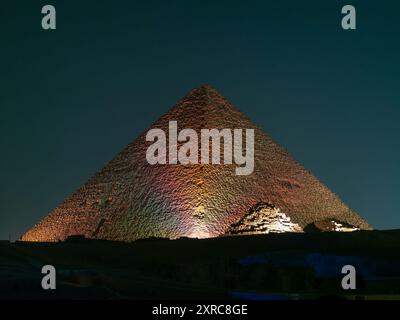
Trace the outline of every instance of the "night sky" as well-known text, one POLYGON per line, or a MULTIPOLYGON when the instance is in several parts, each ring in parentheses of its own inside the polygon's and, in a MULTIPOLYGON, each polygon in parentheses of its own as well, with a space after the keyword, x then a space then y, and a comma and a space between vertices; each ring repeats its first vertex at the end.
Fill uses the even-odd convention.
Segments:
POLYGON ((400 228, 400 128, 400 5, 393 1, 205 1, 53 1, 7 1, 0 4, 0 178, 0 239, 15 239, 50 212, 175 103, 194 87, 209 83, 269 134, 297 160, 314 174, 351 207, 378 229, 400 228), (341 27, 341 6, 352 3, 357 9, 357 31, 344 31, 341 27), (55 5, 57 12, 57 30, 47 32, 41 28, 41 7, 46 4, 55 5))

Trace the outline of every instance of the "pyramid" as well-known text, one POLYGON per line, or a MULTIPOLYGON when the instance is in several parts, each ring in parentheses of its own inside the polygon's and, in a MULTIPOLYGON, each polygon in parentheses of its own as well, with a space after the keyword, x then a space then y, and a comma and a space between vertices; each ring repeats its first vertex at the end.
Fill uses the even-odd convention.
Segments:
MULTIPOLYGON (((315 177, 298 163, 281 147, 215 90, 208 86, 201 86, 193 90, 150 127, 168 131, 169 121, 177 121, 178 129, 191 128, 199 133, 202 128, 213 129, 233 128, 254 129, 254 172, 249 175, 235 175, 236 164, 188 164, 150 165, 146 159, 146 151, 151 142, 146 141, 147 130, 112 159, 105 167, 65 200, 45 218, 23 235, 21 239, 25 241, 59 241, 73 235, 83 235, 88 238, 129 241, 151 237, 163 237, 172 239, 182 237, 206 238, 229 234, 232 226, 240 222, 258 203, 268 203, 285 215, 285 220, 303 229, 308 225, 324 219, 333 219, 361 229, 370 229, 369 224, 343 203, 340 199, 315 177)), ((259 221, 269 220, 261 217, 259 221)))

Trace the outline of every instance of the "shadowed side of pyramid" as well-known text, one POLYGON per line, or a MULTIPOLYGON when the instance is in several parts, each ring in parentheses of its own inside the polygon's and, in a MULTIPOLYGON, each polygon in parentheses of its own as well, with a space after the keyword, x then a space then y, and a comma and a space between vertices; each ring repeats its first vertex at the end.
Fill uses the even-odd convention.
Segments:
POLYGON ((25 234, 21 239, 28 241, 53 241, 62 240, 71 235, 81 234, 91 238, 128 241, 148 237, 161 237, 176 238, 184 236, 201 238, 223 235, 258 203, 268 203, 277 208, 295 224, 303 228, 313 222, 325 219, 335 219, 362 229, 370 229, 369 224, 349 208, 333 193, 316 178, 295 161, 283 149, 217 92, 209 86, 203 86, 193 90, 150 127, 168 131, 169 121, 177 121, 178 129, 191 128, 199 134, 201 129, 215 129, 231 128, 254 129, 255 145, 254 173, 246 176, 235 175, 236 164, 211 165, 207 164, 173 165, 150 165, 146 159, 146 150, 151 143, 146 141, 147 130, 123 150, 100 171, 45 218, 25 234))

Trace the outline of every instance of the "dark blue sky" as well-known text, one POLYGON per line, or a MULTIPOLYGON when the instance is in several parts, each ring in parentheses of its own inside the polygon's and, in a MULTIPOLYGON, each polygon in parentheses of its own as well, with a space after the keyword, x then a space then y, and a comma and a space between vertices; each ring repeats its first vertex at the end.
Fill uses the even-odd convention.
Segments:
POLYGON ((291 153, 293 157, 311 171, 377 229, 400 228, 400 152, 399 148, 400 90, 400 5, 393 1, 160 1, 17 1, 2 1, 0 8, 1 61, 0 78, 0 239, 18 237, 33 224, 37 222, 84 182, 192 88, 202 84, 211 84, 291 153), (357 9, 357 31, 345 31, 340 28, 341 6, 352 3, 357 9), (52 3, 57 9, 57 31, 41 30, 41 6, 52 3))

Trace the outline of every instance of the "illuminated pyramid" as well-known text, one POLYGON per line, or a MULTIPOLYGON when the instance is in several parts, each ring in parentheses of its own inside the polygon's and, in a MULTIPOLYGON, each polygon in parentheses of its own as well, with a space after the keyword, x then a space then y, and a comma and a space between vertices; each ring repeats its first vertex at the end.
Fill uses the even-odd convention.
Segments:
POLYGON ((254 208, 261 205, 262 209, 257 214, 257 224, 252 233, 269 233, 267 222, 277 231, 301 231, 309 224, 328 219, 333 219, 361 229, 370 229, 369 224, 349 208, 333 193, 308 171, 292 159, 283 149, 217 92, 208 86, 203 86, 193 90, 150 127, 168 131, 169 121, 177 121, 179 129, 192 128, 198 132, 202 129, 245 128, 254 129, 255 140, 254 145, 254 172, 249 175, 235 175, 236 164, 150 165, 146 159, 146 151, 151 142, 146 141, 147 130, 123 150, 100 171, 39 223, 22 236, 23 241, 53 241, 62 240, 72 235, 82 235, 91 238, 128 241, 148 237, 178 238, 183 236, 200 238, 217 236, 229 233, 238 234, 240 230, 251 230, 238 224, 253 220, 254 208))

